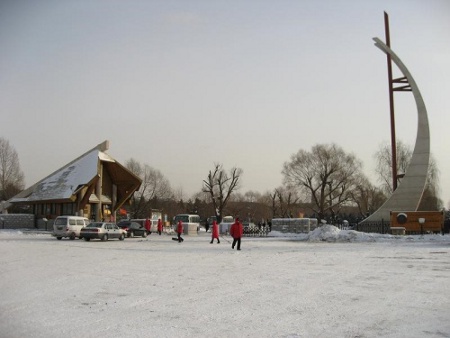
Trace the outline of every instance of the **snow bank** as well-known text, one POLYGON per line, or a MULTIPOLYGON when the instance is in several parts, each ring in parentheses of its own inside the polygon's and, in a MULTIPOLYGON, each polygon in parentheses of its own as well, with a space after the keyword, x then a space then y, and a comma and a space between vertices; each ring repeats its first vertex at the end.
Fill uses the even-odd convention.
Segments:
POLYGON ((326 224, 317 228, 313 231, 309 233, 307 237, 307 241, 314 242, 322 241, 333 242, 375 242, 376 238, 380 238, 381 235, 384 238, 389 238, 393 235, 384 235, 369 233, 364 233, 352 230, 342 230, 332 225, 326 224))
POLYGON ((276 231, 270 232, 270 237, 287 237, 301 241, 312 242, 384 242, 397 241, 401 242, 408 241, 429 241, 450 242, 450 236, 443 236, 439 234, 428 234, 423 236, 417 235, 411 236, 371 233, 360 232, 353 230, 341 230, 335 226, 329 224, 325 224, 306 234, 301 234, 283 233, 276 231))

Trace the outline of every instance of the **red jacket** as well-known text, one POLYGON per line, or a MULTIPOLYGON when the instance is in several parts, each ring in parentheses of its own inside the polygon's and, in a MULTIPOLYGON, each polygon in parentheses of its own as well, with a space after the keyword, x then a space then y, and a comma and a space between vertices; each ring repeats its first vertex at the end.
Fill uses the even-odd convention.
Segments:
POLYGON ((238 221, 234 221, 236 222, 232 224, 230 228, 230 235, 234 238, 241 238, 243 234, 243 228, 242 224, 238 221))
POLYGON ((178 234, 182 234, 183 232, 183 225, 181 219, 178 223, 177 228, 177 232, 178 234))
POLYGON ((158 223, 157 228, 159 232, 162 232, 163 228, 162 222, 161 219, 158 219, 158 223))
POLYGON ((212 232, 212 238, 219 238, 219 229, 218 225, 216 221, 213 221, 212 232))
POLYGON ((149 233, 151 229, 151 223, 149 219, 146 219, 145 224, 145 228, 149 233))

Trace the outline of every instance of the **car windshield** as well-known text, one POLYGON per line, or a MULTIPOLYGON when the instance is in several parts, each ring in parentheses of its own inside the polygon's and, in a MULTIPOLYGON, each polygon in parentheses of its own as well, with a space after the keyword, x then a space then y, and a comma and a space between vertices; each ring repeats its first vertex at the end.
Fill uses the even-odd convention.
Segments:
POLYGON ((175 217, 175 221, 176 223, 181 220, 184 223, 188 223, 189 221, 189 216, 187 215, 178 215, 175 217))
POLYGON ((91 223, 88 225, 87 226, 87 227, 96 228, 101 228, 103 223, 99 222, 95 222, 97 223, 91 223))

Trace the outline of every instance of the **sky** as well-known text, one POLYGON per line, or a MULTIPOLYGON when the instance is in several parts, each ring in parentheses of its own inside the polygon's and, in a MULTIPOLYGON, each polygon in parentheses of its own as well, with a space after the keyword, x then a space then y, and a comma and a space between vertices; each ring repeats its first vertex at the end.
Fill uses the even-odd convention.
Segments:
POLYGON ((307 234, 289 234, 271 233, 270 237, 243 237, 241 251, 231 250, 230 236, 222 236, 220 243, 209 244, 210 233, 200 232, 198 236, 185 236, 183 243, 173 242, 170 233, 159 236, 153 234, 145 238, 131 238, 105 241, 57 240, 49 234, 20 231, 0 230, 0 331, 5 338, 116 337, 245 337, 249 338, 272 337, 294 338, 307 337, 390 337, 429 338, 448 337, 450 326, 448 315, 450 296, 448 291, 450 235, 398 236, 342 231, 328 224, 307 234))
MULTIPOLYGON (((0 136, 8 140, 18 153, 26 185, 30 186, 105 140, 110 140, 109 154, 123 164, 131 158, 159 170, 170 182, 173 188, 189 196, 201 190, 203 181, 216 162, 228 170, 236 166, 243 170, 240 192, 255 191, 264 193, 282 185, 282 166, 300 149, 309 151, 316 144, 335 143, 362 161, 365 174, 376 184, 374 155, 381 145, 390 142, 390 127, 386 56, 374 44, 372 38, 377 37, 384 41, 384 10, 389 14, 391 46, 412 74, 421 92, 428 111, 431 136, 431 150, 440 171, 440 195, 446 207, 450 207, 450 158, 447 153, 450 145, 446 130, 450 124, 450 61, 450 2, 445 0, 417 1, 213 1, 3 1, 0 6, 0 136)), ((396 137, 413 148, 417 129, 417 113, 412 93, 395 93, 396 137)), ((394 77, 400 75, 394 64, 394 77)))

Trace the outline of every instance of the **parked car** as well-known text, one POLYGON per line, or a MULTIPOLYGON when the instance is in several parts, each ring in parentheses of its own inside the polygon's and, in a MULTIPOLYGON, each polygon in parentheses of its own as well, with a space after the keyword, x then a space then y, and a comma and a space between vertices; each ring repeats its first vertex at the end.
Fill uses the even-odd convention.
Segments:
POLYGON ((55 220, 53 226, 53 231, 52 236, 53 236, 60 240, 64 237, 67 237, 73 240, 77 237, 81 239, 82 238, 80 234, 81 229, 89 224, 90 220, 84 217, 76 216, 58 216, 55 220))
POLYGON ((81 237, 88 241, 91 239, 100 239, 104 242, 110 238, 117 238, 120 240, 124 240, 127 232, 120 228, 114 223, 102 222, 93 222, 81 229, 81 237))
MULTIPOLYGON (((150 232, 146 233, 149 235, 153 232, 157 232, 158 219, 151 218, 150 221, 150 232)), ((141 225, 145 227, 145 225, 146 219, 128 219, 127 221, 135 222, 140 224, 141 225)))
POLYGON ((134 237, 138 236, 147 237, 148 233, 144 226, 144 225, 141 224, 136 222, 128 221, 121 221, 116 225, 119 225, 117 226, 125 231, 126 231, 127 237, 134 237))

